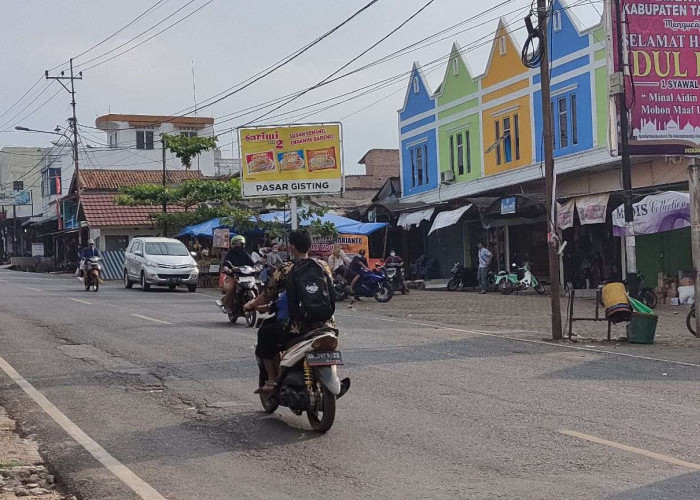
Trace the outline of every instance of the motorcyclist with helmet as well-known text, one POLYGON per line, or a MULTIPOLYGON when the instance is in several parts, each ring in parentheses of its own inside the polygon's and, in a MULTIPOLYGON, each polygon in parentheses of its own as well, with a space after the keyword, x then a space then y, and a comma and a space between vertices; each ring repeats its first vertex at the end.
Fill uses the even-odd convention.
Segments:
MULTIPOLYGON (((245 245, 246 241, 244 235, 236 235, 230 239, 231 247, 224 258, 224 263, 221 270, 226 273, 231 271, 231 267, 254 266, 255 264, 250 254, 245 249, 245 245)), ((227 312, 231 312, 237 309, 236 299, 237 295, 236 290, 236 279, 227 275, 225 280, 230 280, 225 287, 226 292, 224 296, 220 301, 220 305, 223 305, 227 312)))

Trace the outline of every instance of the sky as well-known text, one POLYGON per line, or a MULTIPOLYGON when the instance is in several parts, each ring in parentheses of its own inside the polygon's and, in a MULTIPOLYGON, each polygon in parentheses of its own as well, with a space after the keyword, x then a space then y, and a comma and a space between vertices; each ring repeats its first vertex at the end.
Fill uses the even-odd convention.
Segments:
MULTIPOLYGON (((83 70, 83 79, 76 81, 77 116, 85 142, 96 144, 107 142, 103 132, 93 129, 96 117, 109 113, 170 115, 193 111, 195 96, 200 108, 197 115, 214 117, 219 146, 225 157, 239 156, 231 129, 252 121, 257 124, 338 121, 343 123, 343 144, 346 173, 359 173, 357 162, 370 148, 398 148, 397 112, 403 105, 408 76, 414 61, 421 62, 432 92, 440 85, 452 44, 457 41, 463 49, 462 56, 475 74, 483 73, 499 18, 503 18, 519 43, 525 40, 524 21, 532 0, 435 0, 396 32, 337 74, 343 75, 430 36, 434 37, 408 52, 308 92, 262 119, 258 119, 276 106, 253 110, 248 109, 315 86, 373 45, 427 4, 429 0, 380 0, 339 29, 283 67, 221 101, 203 108, 214 96, 245 81, 324 34, 367 4, 370 0, 118 0, 65 0, 57 3, 44 0, 4 0, 0 24, 0 45, 6 78, 0 79, 0 146, 50 146, 50 135, 14 131, 16 125, 42 130, 68 126, 70 95, 55 81, 44 81, 44 70, 57 75, 73 56, 77 72, 83 70), (183 21, 157 35, 158 31, 185 17, 183 21), (395 77, 385 84, 364 87, 395 77)), ((578 23, 587 27, 599 22, 603 0, 566 0, 578 23)))

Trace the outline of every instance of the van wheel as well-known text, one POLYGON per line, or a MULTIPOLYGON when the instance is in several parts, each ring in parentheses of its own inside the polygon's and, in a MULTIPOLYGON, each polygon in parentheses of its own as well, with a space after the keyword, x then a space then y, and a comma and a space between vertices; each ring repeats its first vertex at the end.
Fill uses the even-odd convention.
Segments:
POLYGON ((145 274, 142 270, 141 275, 141 287, 143 291, 147 291, 150 290, 151 286, 148 282, 147 284, 145 277, 145 274))
POLYGON ((127 289, 132 289, 133 285, 133 282, 129 279, 127 270, 125 269, 123 274, 124 286, 127 289))
POLYGON ((197 285, 187 285, 187 288, 188 292, 192 293, 196 291, 197 287, 197 285))

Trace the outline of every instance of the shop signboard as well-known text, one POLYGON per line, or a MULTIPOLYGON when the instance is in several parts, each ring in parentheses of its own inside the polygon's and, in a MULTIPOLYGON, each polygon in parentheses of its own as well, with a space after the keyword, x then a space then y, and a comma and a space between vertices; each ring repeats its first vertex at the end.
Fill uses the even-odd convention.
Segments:
POLYGON ((229 249, 229 240, 230 232, 228 228, 213 229, 213 248, 220 248, 229 249))
POLYGON ((335 240, 331 238, 322 238, 314 237, 312 243, 310 250, 311 255, 327 260, 328 256, 333 252, 334 246, 337 243, 349 258, 354 257, 363 248, 368 256, 369 254, 369 249, 368 236, 364 235, 344 234, 339 234, 335 240))
POLYGON ((557 224, 559 229, 562 230, 573 227, 574 223, 574 212, 575 204, 576 200, 573 198, 562 204, 557 203, 557 224))
MULTIPOLYGON (((700 153, 700 59, 698 51, 700 44, 700 5, 676 0, 627 0, 622 3, 623 46, 624 60, 629 66, 629 74, 625 79, 625 96, 629 109, 629 150, 631 155, 694 155, 700 153)), ((614 2, 607 2, 611 9, 610 13, 612 46, 610 52, 611 74, 617 66, 617 38, 614 2)), ((619 136, 611 145, 619 151, 619 136)), ((620 111, 618 107, 612 122, 617 123, 620 111)), ((616 82, 611 79, 611 85, 614 89, 616 82)))
POLYGON ((328 124, 312 124, 249 128, 238 129, 242 172, 243 196, 248 198, 261 197, 292 196, 314 194, 339 194, 342 189, 342 153, 341 126, 338 122, 328 124))
POLYGON ((582 225, 605 223, 609 193, 584 196, 576 198, 576 206, 579 216, 579 220, 582 225))
POLYGON ((26 190, 22 191, 0 191, 0 206, 27 205, 31 204, 31 192, 26 190))
MULTIPOLYGON (((633 204, 634 222, 635 235, 652 234, 690 226, 690 202, 688 193, 669 191, 647 196, 638 202, 633 204)), ((613 232, 614 236, 625 236, 624 206, 620 205, 612 214, 613 232)))
POLYGON ((501 201, 501 206, 500 213, 501 215, 510 214, 516 214, 516 197, 510 197, 508 198, 503 198, 499 201, 501 201))
POLYGON ((33 242, 31 245, 31 253, 32 257, 44 257, 44 244, 40 242, 39 243, 33 242))

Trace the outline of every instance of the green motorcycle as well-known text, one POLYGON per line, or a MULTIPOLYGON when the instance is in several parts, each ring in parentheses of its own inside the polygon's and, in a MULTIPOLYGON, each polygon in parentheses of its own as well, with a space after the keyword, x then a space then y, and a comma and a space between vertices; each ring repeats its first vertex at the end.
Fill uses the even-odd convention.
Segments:
POLYGON ((501 294, 508 295, 514 292, 526 290, 531 287, 540 295, 545 294, 545 288, 530 271, 529 263, 525 263, 522 268, 513 263, 511 272, 501 271, 496 277, 496 287, 501 294))

